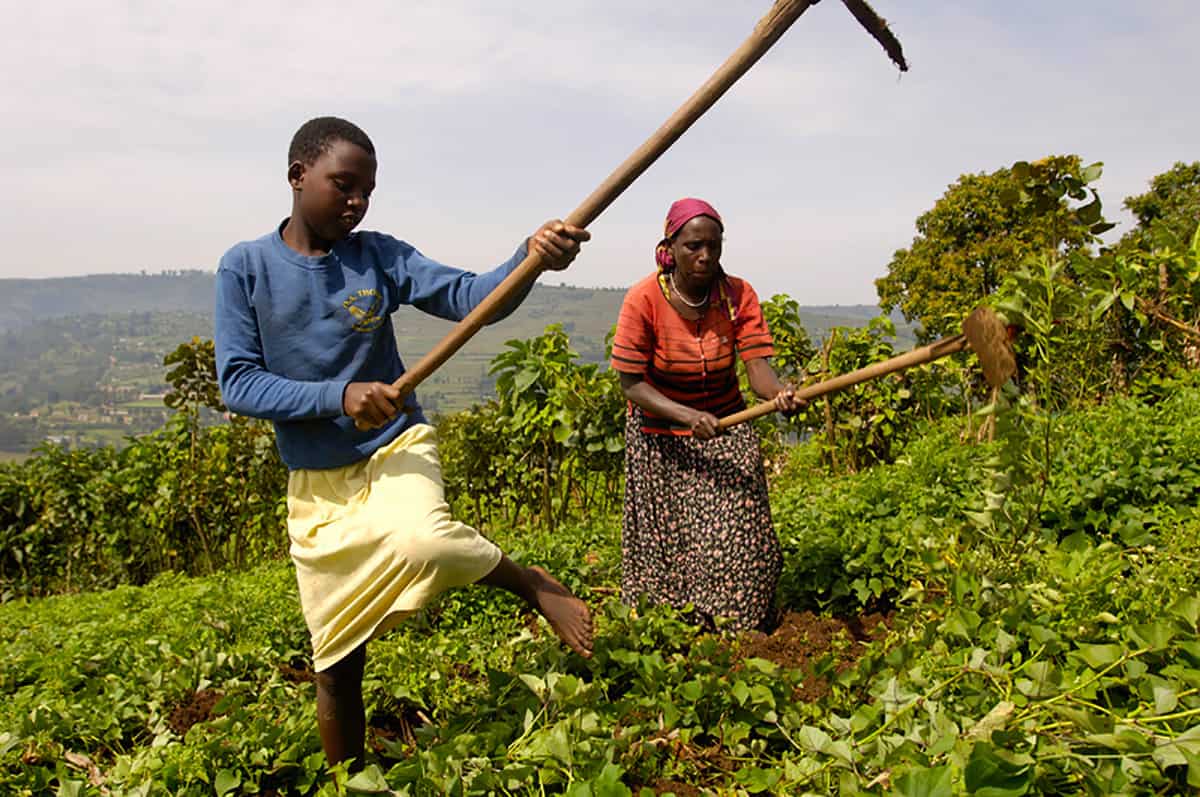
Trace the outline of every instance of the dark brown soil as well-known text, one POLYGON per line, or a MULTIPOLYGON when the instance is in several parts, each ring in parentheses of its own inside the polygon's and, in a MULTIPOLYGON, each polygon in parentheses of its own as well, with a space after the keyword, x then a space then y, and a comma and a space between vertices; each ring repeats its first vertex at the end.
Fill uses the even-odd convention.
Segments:
POLYGON ((670 780, 659 780, 649 785, 656 795, 660 795, 672 793, 678 797, 699 797, 704 793, 696 787, 676 781, 670 780))
POLYGON ((225 696, 221 692, 207 689, 203 689, 191 693, 173 709, 168 719, 168 724, 172 731, 181 737, 185 735, 189 729, 198 723, 209 721, 213 715, 213 707, 225 696))
POLYGON ((464 662, 457 662, 452 664, 448 673, 448 678, 453 679, 461 679, 470 682, 478 682, 482 680, 482 677, 471 665, 464 662))
POLYGON ((719 744, 703 747, 693 744, 679 744, 676 750, 676 757, 679 761, 688 762, 701 771, 719 773, 731 773, 737 769, 737 763, 727 756, 723 747, 719 744))
MULTIPOLYGON (((762 658, 784 667, 798 669, 811 674, 816 663, 827 655, 833 655, 835 672, 840 672, 848 668, 862 655, 867 643, 884 635, 892 621, 892 614, 873 613, 848 619, 819 616, 810 611, 796 612, 784 613, 779 624, 771 633, 751 632, 741 636, 738 658, 762 658)), ((823 678, 811 677, 795 691, 794 699, 807 702, 818 700, 829 692, 829 685, 823 678)))
POLYGON ((652 790, 655 795, 673 794, 677 797, 701 797, 704 793, 699 787, 671 779, 658 779, 648 782, 634 781, 629 785, 634 795, 638 795, 642 789, 648 788, 652 790))
POLYGON ((371 749, 377 754, 386 754, 388 751, 383 744, 383 740, 394 743, 399 742, 411 751, 416 749, 415 729, 426 724, 426 720, 419 710, 411 706, 406 706, 396 711, 376 710, 368 720, 368 735, 371 749))
POLYGON ((278 665, 278 668, 283 677, 290 682, 295 683, 310 683, 314 681, 315 674, 311 669, 306 662, 294 660, 292 662, 278 665))
POLYGON ((534 639, 540 638, 541 633, 540 616, 533 612, 525 612, 522 616, 522 620, 524 625, 530 632, 534 639))

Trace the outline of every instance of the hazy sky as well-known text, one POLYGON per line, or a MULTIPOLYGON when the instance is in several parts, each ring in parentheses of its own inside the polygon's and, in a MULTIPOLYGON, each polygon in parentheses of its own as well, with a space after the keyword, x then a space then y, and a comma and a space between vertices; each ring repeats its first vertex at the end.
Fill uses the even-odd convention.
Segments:
MULTIPOLYGON (((342 115, 365 127, 380 157, 379 186, 363 228, 389 231, 442 261, 479 271, 501 260, 543 219, 567 215, 736 49, 770 4, 768 0, 672 3, 643 0, 524 0, 512 3, 465 0, 363 0, 352 5, 302 0, 208 0, 204 4, 102 1, 21 3, 6 11, 8 35, 0 54, 0 95, 7 117, 0 143, 6 165, 0 212, 7 242, 0 277, 45 277, 176 268, 214 269, 222 252, 238 240, 260 236, 289 212, 285 147, 298 124, 315 115, 342 115)), ((764 59, 592 226, 595 240, 563 279, 579 286, 626 286, 653 269, 652 253, 669 202, 685 194, 708 198, 727 219, 726 269, 750 279, 763 296, 786 291, 804 304, 871 302, 893 251, 911 243, 914 222, 958 176, 1065 151, 1107 164, 1099 187, 1111 217, 1127 222, 1119 203, 1178 160, 1200 160, 1200 105, 1194 100, 1200 65, 1200 20, 1194 0, 959 0, 874 1, 904 45, 912 70, 902 77, 837 0, 826 0, 808 11, 764 59)))

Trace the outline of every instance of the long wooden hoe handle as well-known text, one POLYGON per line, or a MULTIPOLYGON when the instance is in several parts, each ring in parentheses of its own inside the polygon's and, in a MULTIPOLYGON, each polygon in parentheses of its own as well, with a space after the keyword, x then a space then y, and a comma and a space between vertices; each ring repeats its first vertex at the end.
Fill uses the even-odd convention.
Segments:
MULTIPOLYGON (((987 381, 993 388, 999 388, 1017 373, 1017 365, 1007 326, 994 311, 986 306, 977 306, 962 323, 963 333, 942 339, 881 362, 796 390, 796 398, 808 400, 834 392, 892 373, 936 360, 969 348, 975 353, 987 381)), ((764 402, 719 420, 719 428, 728 428, 737 424, 770 414, 776 410, 774 402, 764 402)))
MULTIPOLYGON (((965 333, 939 340, 901 355, 797 390, 795 394, 797 399, 810 400, 898 371, 930 362, 963 350, 970 345, 965 333)), ((775 402, 767 401, 720 419, 718 426, 723 429, 776 412, 775 402)))
MULTIPOLYGON (((819 0, 777 0, 768 14, 759 22, 750 36, 692 96, 643 144, 612 173, 565 221, 584 229, 593 221, 662 154, 746 72, 750 69, 800 16, 819 0)), ((457 351, 489 320, 534 281, 543 270, 540 256, 533 251, 492 292, 428 353, 394 383, 404 396, 409 394, 457 351)))

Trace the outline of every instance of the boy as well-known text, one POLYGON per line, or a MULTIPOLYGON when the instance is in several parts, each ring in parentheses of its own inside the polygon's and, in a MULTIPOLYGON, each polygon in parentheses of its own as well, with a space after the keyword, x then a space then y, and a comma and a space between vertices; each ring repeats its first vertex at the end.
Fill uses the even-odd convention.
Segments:
POLYGON ((590 234, 556 220, 545 223, 506 263, 480 276, 433 262, 403 241, 375 232, 352 232, 366 213, 376 174, 375 148, 362 130, 345 120, 324 116, 305 123, 293 137, 288 156, 293 212, 270 235, 236 245, 222 257, 217 276, 215 335, 218 376, 225 402, 233 412, 274 421, 278 448, 288 469, 288 530, 304 616, 312 636, 320 738, 329 763, 362 759, 365 725, 361 684, 367 644, 446 589, 477 582, 512 591, 544 616, 562 640, 583 657, 592 653, 592 622, 587 606, 542 569, 520 567, 472 528, 451 519, 444 498, 434 433, 413 396, 402 398, 392 384, 403 372, 389 315, 405 303, 440 317, 459 321, 517 266, 532 246, 551 270, 566 269, 590 234))

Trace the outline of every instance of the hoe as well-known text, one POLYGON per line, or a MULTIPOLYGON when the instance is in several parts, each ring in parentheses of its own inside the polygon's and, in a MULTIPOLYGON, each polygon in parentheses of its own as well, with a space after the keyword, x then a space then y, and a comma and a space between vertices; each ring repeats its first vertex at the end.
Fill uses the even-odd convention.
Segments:
MULTIPOLYGON (((866 381, 942 358, 969 348, 978 356, 986 380, 992 388, 998 388, 1015 375, 1017 368, 1006 325, 990 308, 980 306, 976 308, 963 323, 961 334, 944 338, 901 355, 797 390, 796 397, 803 400, 809 400, 848 388, 866 381)), ((723 429, 772 413, 776 409, 773 402, 764 402, 720 419, 719 427, 723 429)))

